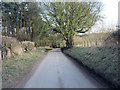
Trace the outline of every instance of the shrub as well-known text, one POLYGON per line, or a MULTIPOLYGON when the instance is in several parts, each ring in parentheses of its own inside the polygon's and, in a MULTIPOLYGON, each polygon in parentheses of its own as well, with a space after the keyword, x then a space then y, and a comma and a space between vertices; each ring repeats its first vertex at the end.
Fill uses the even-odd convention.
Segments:
POLYGON ((35 45, 35 43, 34 42, 26 41, 22 41, 22 46, 25 52, 27 52, 28 50, 28 52, 33 50, 35 45))
POLYGON ((22 51, 21 43, 15 39, 16 38, 6 36, 2 36, 2 45, 0 46, 1 48, 1 53, 2 59, 4 59, 11 56, 15 54, 19 54, 17 55, 22 54, 23 50, 22 51))

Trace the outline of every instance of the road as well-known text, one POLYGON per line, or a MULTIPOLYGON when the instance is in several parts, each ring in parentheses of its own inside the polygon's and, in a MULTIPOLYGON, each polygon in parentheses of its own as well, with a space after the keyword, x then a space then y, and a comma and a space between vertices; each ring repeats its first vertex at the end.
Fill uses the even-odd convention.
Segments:
POLYGON ((24 88, 103 88, 103 86, 99 83, 92 77, 87 73, 82 70, 83 69, 77 68, 79 67, 75 64, 64 55, 59 48, 58 49, 54 49, 50 52, 48 54, 40 64, 33 75, 31 77, 24 86, 24 88))

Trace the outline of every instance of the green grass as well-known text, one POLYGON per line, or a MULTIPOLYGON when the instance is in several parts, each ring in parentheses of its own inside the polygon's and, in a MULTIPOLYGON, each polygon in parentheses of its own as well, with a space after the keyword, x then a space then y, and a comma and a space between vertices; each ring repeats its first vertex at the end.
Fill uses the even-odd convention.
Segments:
POLYGON ((110 81, 112 83, 117 86, 120 85, 120 77, 118 73, 119 73, 119 64, 120 64, 118 60, 118 48, 106 47, 74 47, 66 50, 64 50, 64 53, 68 54, 73 57, 80 61, 81 62, 85 65, 89 67, 89 68, 93 70, 99 74, 103 77, 110 81))
POLYGON ((45 50, 43 51, 54 49, 52 47, 46 46, 44 47, 39 47, 40 50, 45 50))
POLYGON ((9 88, 14 86, 16 82, 19 82, 19 79, 22 78, 25 73, 27 73, 34 64, 36 62, 42 57, 45 55, 44 49, 41 53, 41 49, 38 49, 33 51, 30 53, 24 53, 23 55, 15 56, 9 59, 5 60, 3 60, 2 65, 2 84, 3 86, 1 87, 5 88, 9 88))

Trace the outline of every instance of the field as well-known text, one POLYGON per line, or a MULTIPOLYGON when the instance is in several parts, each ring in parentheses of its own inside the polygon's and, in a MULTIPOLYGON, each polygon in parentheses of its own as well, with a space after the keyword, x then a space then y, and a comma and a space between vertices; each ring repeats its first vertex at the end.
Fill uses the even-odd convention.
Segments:
POLYGON ((74 39, 74 46, 79 47, 90 47, 95 46, 93 47, 100 46, 107 46, 105 45, 110 46, 116 46, 117 42, 116 44, 116 39, 119 38, 115 36, 117 36, 117 33, 112 31, 112 32, 101 33, 97 33, 87 34, 76 36, 74 39))
POLYGON ((23 75, 27 74, 36 62, 45 55, 45 49, 36 49, 38 50, 34 50, 30 53, 25 53, 21 55, 17 55, 8 59, 4 60, 3 59, 2 66, 2 87, 4 88, 8 88, 16 86, 16 84, 20 82, 20 80, 25 76, 23 75))

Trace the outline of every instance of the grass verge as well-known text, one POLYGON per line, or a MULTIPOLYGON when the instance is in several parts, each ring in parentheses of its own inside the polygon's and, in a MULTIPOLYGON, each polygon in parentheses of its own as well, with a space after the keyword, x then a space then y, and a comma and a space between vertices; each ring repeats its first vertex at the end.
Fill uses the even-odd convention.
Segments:
POLYGON ((36 62, 45 55, 45 50, 43 49, 36 49, 38 50, 34 50, 30 53, 25 53, 22 55, 15 56, 9 59, 5 60, 3 60, 2 65, 2 88, 11 88, 15 86, 16 84, 17 83, 18 83, 20 79, 24 77, 25 73, 26 75, 27 73, 36 62))
POLYGON ((119 87, 120 85, 120 77, 119 70, 120 62, 117 60, 119 60, 118 57, 118 50, 119 50, 118 48, 106 47, 72 47, 74 48, 65 49, 62 51, 66 54, 72 57, 81 63, 85 66, 89 68, 91 70, 92 70, 107 80, 108 80, 108 82, 112 83, 115 87, 119 87))

